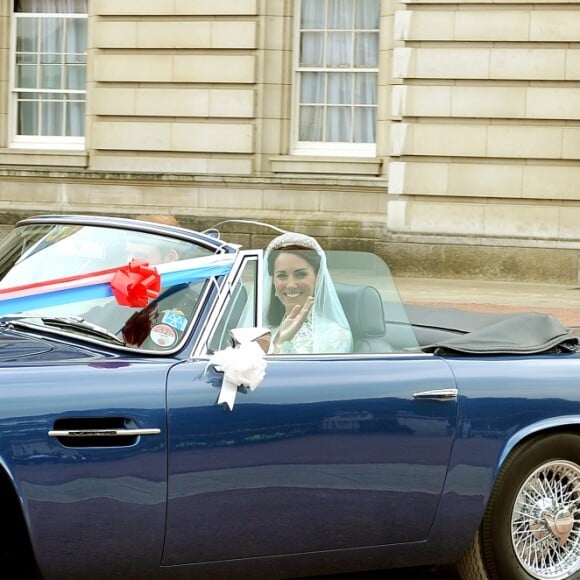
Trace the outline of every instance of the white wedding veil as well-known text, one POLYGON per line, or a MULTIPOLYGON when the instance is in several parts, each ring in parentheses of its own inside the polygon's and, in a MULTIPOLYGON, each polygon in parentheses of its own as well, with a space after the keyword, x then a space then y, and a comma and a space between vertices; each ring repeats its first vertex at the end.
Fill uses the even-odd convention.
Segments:
POLYGON ((281 301, 274 294, 273 271, 273 264, 275 253, 285 249, 289 251, 298 250, 314 251, 318 255, 320 262, 316 279, 314 302, 309 317, 312 323, 313 335, 312 339, 313 347, 313 352, 324 352, 320 346, 328 342, 328 330, 333 323, 345 330, 350 339, 350 343, 345 350, 352 351, 352 337, 349 324, 339 299, 328 269, 326 255, 317 241, 313 238, 304 234, 292 232, 287 232, 273 239, 266 248, 264 255, 263 299, 264 308, 263 325, 274 332, 281 321, 272 320, 272 306, 281 301))

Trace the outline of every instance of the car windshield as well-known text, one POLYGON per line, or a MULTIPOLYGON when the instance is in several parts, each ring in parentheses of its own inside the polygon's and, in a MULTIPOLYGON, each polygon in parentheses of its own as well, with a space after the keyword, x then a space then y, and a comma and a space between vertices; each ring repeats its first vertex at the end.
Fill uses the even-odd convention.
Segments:
POLYGON ((191 325, 207 277, 198 277, 193 281, 173 278, 166 284, 162 275, 159 296, 146 307, 119 304, 113 295, 99 296, 78 290, 51 285, 53 281, 78 287, 78 281, 108 270, 125 267, 135 258, 162 269, 172 263, 173 270, 179 270, 181 261, 185 268, 192 268, 196 258, 206 258, 215 254, 215 250, 195 242, 141 230, 89 225, 34 223, 17 226, 0 244, 0 291, 5 299, 2 314, 18 315, 21 323, 38 325, 83 336, 142 349, 165 352, 178 344, 191 325), (16 295, 29 294, 32 286, 34 295, 31 299, 13 298, 14 310, 7 311, 7 298, 16 287, 16 295), (46 292, 47 282, 51 282, 49 289, 55 288, 54 296, 46 292), (60 298, 66 290, 66 299, 60 298))
MULTIPOLYGON (((358 329, 360 333, 365 331, 364 326, 374 321, 375 316, 384 317, 386 335, 388 344, 396 351, 407 352, 420 350, 405 307, 402 301, 394 278, 388 266, 382 258, 370 252, 333 250, 327 252, 328 267, 337 288, 338 294, 345 308, 349 297, 354 298, 361 307, 360 313, 355 307, 346 312, 351 328, 358 329), (378 305, 366 299, 361 300, 361 289, 369 287, 376 290, 381 299, 382 305, 382 310, 373 311, 373 306, 378 309, 378 305), (350 320, 354 315, 357 320, 350 320)), ((378 327, 370 330, 371 334, 378 333, 378 327)))
MULTIPOLYGON (((336 335, 328 333, 329 340, 321 339, 309 349, 282 352, 278 354, 324 354, 365 353, 382 354, 394 352, 420 352, 420 347, 399 294, 395 281, 386 263, 377 255, 367 252, 330 250, 326 252, 329 272, 353 339, 351 349, 336 348, 336 335)), ((278 330, 269 318, 269 286, 274 282, 266 276, 259 280, 254 259, 248 259, 239 269, 236 282, 232 286, 232 298, 213 328, 205 347, 208 353, 212 354, 231 345, 231 329, 255 326, 257 321, 263 321, 259 326, 268 328, 274 333, 278 330), (262 290, 262 300, 257 302, 254 297, 262 290), (262 312, 256 310, 262 301, 262 312)))

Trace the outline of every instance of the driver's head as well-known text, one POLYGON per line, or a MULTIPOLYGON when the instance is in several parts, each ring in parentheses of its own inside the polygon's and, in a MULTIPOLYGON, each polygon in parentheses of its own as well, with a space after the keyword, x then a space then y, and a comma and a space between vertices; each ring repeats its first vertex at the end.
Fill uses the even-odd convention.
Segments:
POLYGON ((152 240, 144 240, 136 239, 127 241, 126 247, 128 259, 131 260, 135 258, 145 260, 152 265, 175 261, 179 259, 179 254, 176 249, 162 242, 156 243, 152 240))
POLYGON ((157 223, 179 227, 183 227, 181 225, 175 216, 167 214, 140 214, 142 215, 137 215, 135 219, 150 222, 157 223))
MULTIPOLYGON (((179 254, 173 244, 167 243, 158 238, 159 241, 152 239, 152 236, 148 236, 145 240, 142 236, 135 239, 130 239, 127 243, 127 252, 129 260, 134 258, 146 260, 151 265, 175 261, 179 259, 179 254)), ((182 226, 174 216, 166 214, 143 214, 136 216, 136 219, 149 222, 180 227, 182 226)))

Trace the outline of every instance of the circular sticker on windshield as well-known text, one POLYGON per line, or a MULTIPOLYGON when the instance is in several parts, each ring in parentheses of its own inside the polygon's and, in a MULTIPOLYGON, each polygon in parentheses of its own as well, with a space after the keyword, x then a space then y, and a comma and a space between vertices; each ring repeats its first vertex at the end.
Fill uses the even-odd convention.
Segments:
POLYGON ((176 342, 177 338, 177 334, 176 330, 167 324, 158 324, 151 329, 150 336, 151 340, 157 345, 161 347, 167 348, 172 346, 176 342))

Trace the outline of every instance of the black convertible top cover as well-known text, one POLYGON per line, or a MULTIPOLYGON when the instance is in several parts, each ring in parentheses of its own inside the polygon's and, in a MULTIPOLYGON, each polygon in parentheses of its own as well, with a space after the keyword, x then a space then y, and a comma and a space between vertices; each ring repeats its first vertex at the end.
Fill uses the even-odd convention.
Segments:
POLYGON ((451 338, 423 347, 424 352, 433 352, 440 355, 465 354, 534 354, 556 352, 575 352, 580 341, 554 317, 548 314, 529 312, 518 314, 514 314, 468 333, 451 338))

